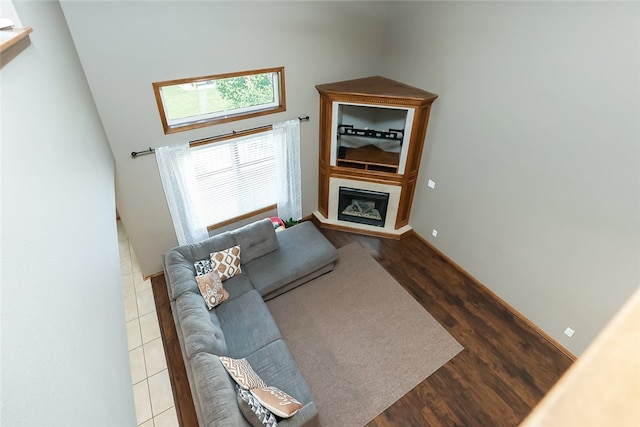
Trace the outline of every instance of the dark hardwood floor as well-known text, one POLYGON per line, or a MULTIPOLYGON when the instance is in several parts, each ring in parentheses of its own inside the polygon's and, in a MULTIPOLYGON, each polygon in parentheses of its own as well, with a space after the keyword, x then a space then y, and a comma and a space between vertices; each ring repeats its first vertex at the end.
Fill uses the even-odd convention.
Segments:
MULTIPOLYGON (((573 359, 561 351, 536 330, 515 315, 490 292, 460 271, 444 257, 413 233, 401 240, 384 239, 333 230, 321 229, 324 235, 337 247, 357 241, 433 316, 465 347, 459 354, 369 423, 367 427, 454 426, 516 426, 523 420, 572 363, 573 359)), ((152 281, 169 370, 173 386, 177 412, 183 426, 197 425, 194 410, 168 302, 164 277, 160 275, 152 281)))

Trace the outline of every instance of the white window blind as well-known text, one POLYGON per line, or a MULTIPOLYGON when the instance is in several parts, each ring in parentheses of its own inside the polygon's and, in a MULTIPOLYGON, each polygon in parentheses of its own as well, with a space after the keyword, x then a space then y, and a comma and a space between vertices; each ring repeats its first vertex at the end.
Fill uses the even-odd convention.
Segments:
POLYGON ((269 131, 193 148, 192 155, 198 191, 200 196, 203 219, 207 225, 212 225, 276 204, 276 175, 273 131, 269 131))

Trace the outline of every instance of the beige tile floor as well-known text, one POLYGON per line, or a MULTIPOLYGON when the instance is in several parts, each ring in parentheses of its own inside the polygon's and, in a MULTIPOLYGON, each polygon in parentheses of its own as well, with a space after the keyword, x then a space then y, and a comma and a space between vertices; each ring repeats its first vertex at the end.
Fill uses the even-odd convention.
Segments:
POLYGON ((130 363, 137 424, 142 427, 178 427, 171 386, 158 323, 150 280, 144 280, 134 253, 129 243, 128 236, 120 220, 117 221, 123 292, 130 363))

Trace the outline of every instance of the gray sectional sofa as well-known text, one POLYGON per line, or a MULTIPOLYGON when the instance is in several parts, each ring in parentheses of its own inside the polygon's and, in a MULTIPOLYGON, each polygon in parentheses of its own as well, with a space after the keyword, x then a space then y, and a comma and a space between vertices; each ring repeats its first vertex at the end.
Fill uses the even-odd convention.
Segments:
POLYGON ((268 385, 277 387, 297 399, 304 406, 292 417, 278 421, 281 426, 318 426, 318 413, 309 388, 290 353, 264 301, 274 297, 333 269, 338 253, 334 246, 308 221, 276 233, 270 219, 265 219, 238 229, 215 236, 199 243, 176 247, 164 256, 164 269, 172 311, 200 426, 225 426, 234 427, 250 425, 239 409, 234 382, 219 360, 219 355, 237 359, 246 358, 256 372, 268 385), (195 262, 208 258, 211 252, 224 250, 236 245, 241 247, 242 273, 223 282, 230 298, 209 311, 195 281, 195 262))

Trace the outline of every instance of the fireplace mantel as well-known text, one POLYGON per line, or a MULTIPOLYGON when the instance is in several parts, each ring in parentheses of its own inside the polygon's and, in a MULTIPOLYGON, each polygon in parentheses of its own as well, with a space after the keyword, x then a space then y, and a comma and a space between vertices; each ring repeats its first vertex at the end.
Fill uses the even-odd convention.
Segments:
POLYGON ((384 77, 377 76, 319 85, 315 86, 320 95, 320 119, 318 211, 313 213, 323 226, 389 237, 398 238, 410 230, 409 219, 427 128, 431 105, 438 95, 384 77), (340 186, 369 191, 388 193, 389 199, 384 224, 364 224, 339 218, 339 190, 340 186))

